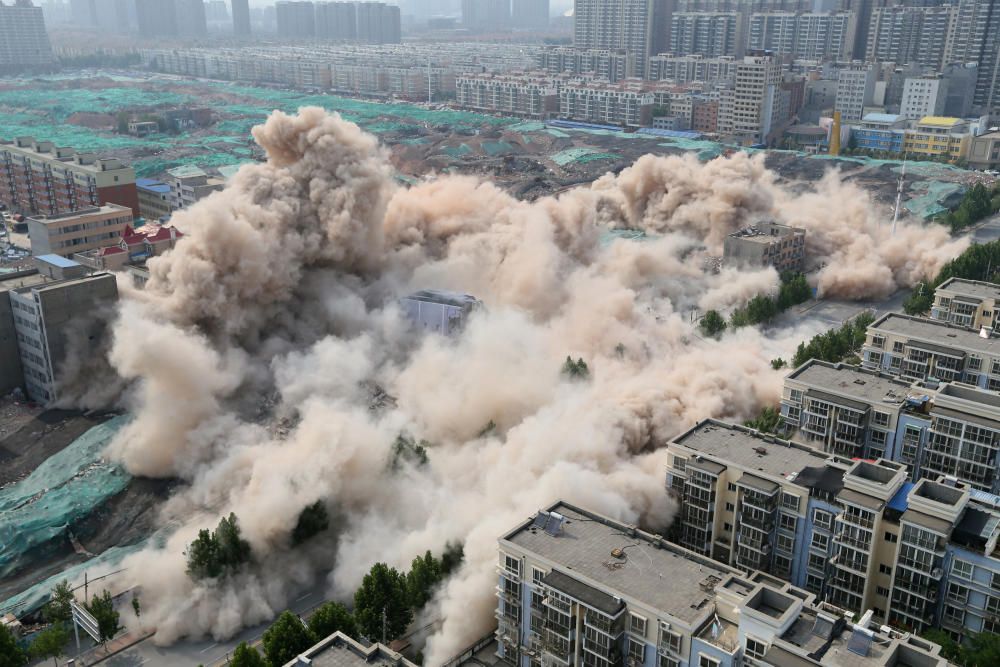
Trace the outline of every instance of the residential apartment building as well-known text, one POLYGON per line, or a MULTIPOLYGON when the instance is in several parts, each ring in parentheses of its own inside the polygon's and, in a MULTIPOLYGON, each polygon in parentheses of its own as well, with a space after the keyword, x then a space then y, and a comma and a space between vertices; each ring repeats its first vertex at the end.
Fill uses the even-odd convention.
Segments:
POLYGON ((1000 131, 992 130, 978 136, 971 138, 967 157, 969 167, 973 169, 992 170, 1000 170, 1000 131))
POLYGON ((789 118, 781 113, 782 107, 780 100, 781 69, 780 62, 770 53, 755 53, 746 56, 737 64, 732 99, 732 124, 731 133, 749 143, 766 142, 772 132, 779 129, 789 118))
POLYGON ((127 265, 143 267, 149 258, 162 254, 173 248, 184 235, 171 226, 165 226, 154 223, 149 223, 134 229, 128 225, 119 239, 99 249, 80 252, 73 255, 73 259, 83 265, 97 271, 119 271, 127 269, 127 265))
POLYGON ((896 450, 896 436, 903 407, 910 394, 911 384, 888 374, 853 366, 811 360, 787 376, 782 394, 781 419, 795 438, 827 452, 850 458, 876 459, 891 456, 896 450))
POLYGON ((950 55, 948 59, 948 63, 977 63, 977 78, 973 98, 973 107, 975 112, 984 115, 989 115, 993 121, 1000 119, 1000 4, 993 0, 958 0, 958 13, 955 35, 950 55))
POLYGON ((353 41, 358 39, 358 27, 357 4, 353 2, 320 2, 315 7, 315 31, 318 39, 353 41))
POLYGON ((865 115, 857 125, 851 126, 851 137, 859 148, 892 153, 902 153, 904 143, 905 131, 908 125, 906 118, 902 115, 873 113, 865 115))
POLYGON ((703 97, 694 97, 692 101, 691 129, 697 132, 708 133, 715 134, 718 130, 718 125, 719 103, 718 99, 711 99, 703 97))
POLYGON ((946 80, 938 76, 927 76, 916 78, 909 78, 905 80, 900 107, 900 115, 909 120, 919 120, 928 116, 942 116, 946 105, 948 84, 946 80))
POLYGON ((204 3, 199 0, 135 0, 136 23, 141 36, 154 38, 185 37, 197 38, 207 36, 207 18, 204 3))
POLYGON ((173 210, 170 197, 171 189, 169 185, 155 179, 137 179, 136 185, 138 194, 141 217, 147 220, 156 221, 169 217, 173 210))
POLYGON ((654 100, 654 94, 640 87, 625 86, 623 81, 616 85, 593 82, 579 82, 564 84, 559 92, 559 113, 560 117, 572 120, 625 127, 645 127, 651 125, 654 100))
POLYGON ((209 177, 207 173, 194 165, 184 165, 167 171, 166 183, 170 188, 169 203, 173 211, 189 207, 214 192, 223 189, 226 180, 216 177, 209 177))
POLYGON ((115 204, 109 204, 99 207, 94 207, 61 214, 28 217, 27 222, 32 254, 36 256, 52 254, 69 257, 75 253, 98 248, 107 245, 119 236, 126 226, 131 224, 133 219, 131 210, 115 204))
POLYGON ((18 0, 12 3, 0 2, 0 72, 14 72, 24 68, 45 68, 53 65, 55 61, 45 24, 42 7, 35 7, 31 0, 18 0))
POLYGON ((380 643, 374 643, 368 646, 339 631, 323 639, 283 665, 283 667, 301 667, 314 664, 318 667, 363 667, 373 665, 400 667, 417 667, 417 665, 404 657, 403 655, 380 643))
POLYGON ((668 489, 683 508, 672 530, 684 539, 707 540, 713 557, 724 564, 739 561, 759 564, 759 569, 805 589, 819 600, 860 615, 869 609, 874 621, 917 632, 940 625, 956 637, 999 627, 1000 588, 989 589, 994 573, 1000 573, 996 541, 1000 533, 1000 497, 978 491, 952 479, 906 481, 906 466, 886 460, 852 460, 828 455, 741 427, 707 420, 669 444, 668 489))
POLYGON ((968 121, 956 118, 932 116, 927 116, 920 119, 913 129, 907 131, 904 138, 904 149, 906 153, 956 159, 964 158, 968 152, 971 139, 968 121))
POLYGON ((935 289, 934 302, 931 309, 931 318, 978 330, 984 327, 992 332, 997 316, 997 305, 1000 300, 1000 285, 996 284, 953 277, 948 279, 935 289))
POLYGON ((668 80, 679 83, 685 83, 695 81, 710 83, 721 81, 734 80, 739 60, 731 56, 709 57, 698 55, 677 56, 666 54, 661 54, 650 58, 647 78, 651 80, 668 80))
POLYGON ((815 596, 761 573, 747 573, 713 561, 628 524, 560 502, 530 518, 499 539, 499 561, 497 569, 497 656, 507 663, 523 667, 542 665, 656 665, 666 667, 733 667, 744 664, 844 667, 915 664, 925 667, 946 667, 936 645, 898 632, 882 633, 869 628, 870 615, 854 627, 844 622, 841 610, 817 604, 815 596), (847 647, 864 635, 864 651, 848 651, 847 647))
POLYGON ((744 54, 746 28, 744 15, 739 12, 674 12, 670 26, 670 36, 671 54, 675 56, 699 55, 709 57, 733 56, 740 57, 744 54))
POLYGON ((779 272, 803 272, 805 261, 805 229, 793 227, 774 222, 764 221, 729 234, 725 239, 723 261, 725 265, 759 268, 770 266, 779 272))
POLYGON ((362 43, 371 44, 399 44, 401 40, 401 15, 399 7, 381 2, 357 2, 356 6, 357 24, 357 40, 362 43))
POLYGON ((314 3, 310 1, 294 0, 279 0, 275 5, 277 32, 279 37, 298 39, 309 39, 315 37, 316 22, 315 7, 314 3))
POLYGON ((93 154, 77 152, 69 148, 57 148, 52 142, 36 140, 30 137, 21 137, 11 141, 0 140, 0 200, 13 210, 28 215, 33 214, 54 215, 111 203, 129 207, 136 216, 139 212, 134 170, 115 158, 100 158, 93 154))
POLYGON ((841 113, 842 122, 860 121, 863 117, 865 107, 872 103, 876 75, 869 64, 853 63, 841 69, 838 73, 835 103, 835 110, 841 113))
POLYGON ((751 50, 765 50, 796 59, 822 61, 838 61, 849 59, 854 39, 856 16, 853 12, 768 12, 750 14, 747 32, 747 48, 751 50))
POLYGON ((248 37, 251 33, 251 25, 249 4, 249 0, 231 0, 233 27, 234 35, 238 37, 248 37))
POLYGON ((456 83, 456 104, 460 107, 479 111, 498 112, 532 118, 544 118, 559 112, 559 90, 561 81, 560 77, 540 76, 536 74, 504 74, 482 73, 457 77, 456 83))
MULTIPOLYGON (((18 347, 25 388, 30 399, 43 404, 48 404, 58 399, 62 365, 73 342, 72 337, 95 339, 103 335, 107 314, 102 309, 111 307, 118 299, 117 283, 113 275, 107 274, 94 275, 51 282, 39 282, 0 293, 0 301, 8 300, 18 347)), ((79 264, 57 258, 50 260, 61 264, 66 271, 79 264)))
POLYGON ((949 55, 952 51, 957 26, 958 10, 956 5, 934 6, 900 6, 874 7, 867 37, 866 60, 870 62, 890 62, 902 64, 917 64, 939 70, 949 62, 949 55))
POLYGON ((623 79, 635 77, 635 55, 624 49, 582 49, 567 47, 552 47, 541 50, 538 55, 538 68, 552 74, 563 73, 594 76, 615 83, 623 79))
POLYGON ((635 56, 635 76, 644 77, 648 59, 652 54, 655 0, 626 0, 610 3, 605 0, 576 0, 574 4, 573 37, 573 47, 588 49, 625 49, 635 56))

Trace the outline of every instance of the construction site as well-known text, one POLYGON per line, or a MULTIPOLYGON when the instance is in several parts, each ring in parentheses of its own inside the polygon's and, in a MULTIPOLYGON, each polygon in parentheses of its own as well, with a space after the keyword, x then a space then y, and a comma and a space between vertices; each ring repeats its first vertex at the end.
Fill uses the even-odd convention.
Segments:
MULTIPOLYGON (((558 123, 519 120, 456 110, 440 105, 374 101, 149 73, 100 71, 30 79, 7 80, 0 85, 0 138, 29 136, 62 146, 119 158, 135 167, 138 177, 156 177, 180 165, 194 165, 208 170, 229 167, 260 158, 260 153, 249 132, 275 109, 291 113, 303 106, 319 106, 336 112, 377 136, 389 150, 400 182, 411 182, 431 173, 463 173, 487 177, 519 198, 533 200, 623 169, 645 153, 664 155, 694 152, 703 162, 736 150, 754 150, 663 133, 635 133, 558 123), (180 126, 138 137, 123 131, 122 121, 147 118, 154 113, 180 114, 193 108, 210 110, 211 121, 180 126)), ((766 164, 791 185, 805 188, 832 167, 872 192, 878 202, 892 205, 902 162, 858 157, 838 157, 769 150, 766 164)), ((906 211, 922 218, 933 217, 955 202, 969 185, 991 177, 942 164, 911 162, 906 170, 906 211)))
MULTIPOLYGON (((218 171, 262 158, 249 132, 275 109, 291 113, 306 105, 333 110, 379 137, 388 151, 399 183, 415 183, 428 176, 443 173, 468 174, 486 178, 522 200, 535 200, 625 169, 643 155, 694 153, 703 162, 744 149, 707 140, 488 116, 435 105, 379 102, 146 73, 99 73, 4 81, 0 86, 0 139, 30 136, 62 146, 118 158, 134 166, 139 177, 155 177, 185 164, 218 171), (211 110, 211 121, 139 137, 121 131, 121 123, 168 110, 182 111, 196 107, 211 110)), ((157 510, 173 489, 174 481, 134 478, 104 456, 104 448, 129 418, 124 415, 43 409, 16 397, 0 398, 0 539, 6 547, 0 554, 0 613, 30 614, 37 610, 56 581, 83 572, 112 571, 125 555, 158 538, 157 510)), ((890 216, 904 172, 904 214, 928 220, 956 203, 970 185, 993 177, 941 164, 898 161, 808 154, 792 151, 767 151, 766 164, 791 191, 808 191, 829 169, 839 169, 845 179, 861 185, 890 216)), ((17 268, 10 262, 0 274, 17 268)))

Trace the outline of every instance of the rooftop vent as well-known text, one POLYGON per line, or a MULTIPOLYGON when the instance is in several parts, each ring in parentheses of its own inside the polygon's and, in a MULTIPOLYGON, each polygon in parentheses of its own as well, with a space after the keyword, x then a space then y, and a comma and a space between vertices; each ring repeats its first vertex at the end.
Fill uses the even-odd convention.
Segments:
POLYGON ((754 450, 758 455, 763 456, 768 454, 767 449, 763 447, 755 447, 754 450))

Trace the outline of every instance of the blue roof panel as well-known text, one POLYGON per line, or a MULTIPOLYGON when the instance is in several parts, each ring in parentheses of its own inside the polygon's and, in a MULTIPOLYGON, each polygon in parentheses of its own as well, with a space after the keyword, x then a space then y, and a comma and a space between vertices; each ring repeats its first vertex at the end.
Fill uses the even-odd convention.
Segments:
POLYGON ((908 507, 908 494, 915 484, 911 482, 905 482, 888 503, 887 506, 890 508, 900 512, 906 511, 908 507))
POLYGON ((54 254, 36 255, 37 260, 62 268, 70 268, 80 266, 77 262, 68 259, 59 255, 54 254))

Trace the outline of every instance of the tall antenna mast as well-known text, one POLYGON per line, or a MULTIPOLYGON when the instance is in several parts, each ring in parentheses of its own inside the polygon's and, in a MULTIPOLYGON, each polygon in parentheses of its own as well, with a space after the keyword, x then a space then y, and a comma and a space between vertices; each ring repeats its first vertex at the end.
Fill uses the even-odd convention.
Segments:
POLYGON ((894 236, 895 234, 901 206, 901 201, 903 192, 906 166, 905 154, 901 173, 898 184, 897 194, 891 230, 891 234, 894 236))

